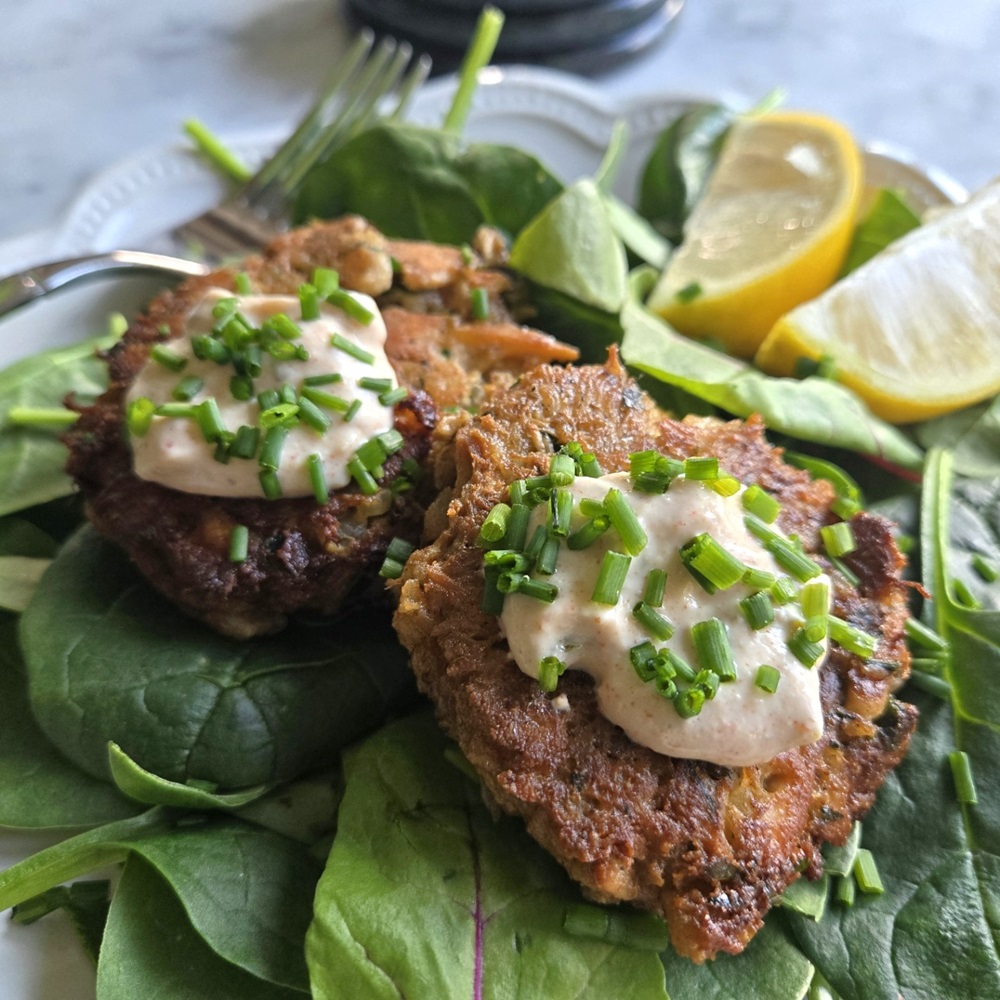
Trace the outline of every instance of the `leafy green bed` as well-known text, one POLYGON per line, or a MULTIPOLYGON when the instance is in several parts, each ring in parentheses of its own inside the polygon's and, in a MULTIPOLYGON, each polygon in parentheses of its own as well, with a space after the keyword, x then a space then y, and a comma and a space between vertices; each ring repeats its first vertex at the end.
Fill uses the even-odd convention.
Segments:
POLYGON ((598 359, 612 341, 656 397, 679 409, 743 416, 760 412, 777 440, 847 469, 865 492, 919 541, 912 559, 932 600, 915 609, 944 641, 917 649, 919 671, 903 695, 919 705, 922 720, 908 760, 890 777, 860 836, 882 873, 883 894, 855 892, 849 852, 833 853, 823 881, 791 891, 744 954, 698 967, 676 956, 639 915, 597 916, 604 938, 568 935, 563 916, 582 902, 578 890, 512 819, 495 820, 483 805, 477 784, 420 704, 384 609, 372 608, 372 620, 307 623, 250 646, 221 638, 164 605, 111 547, 82 526, 53 433, 10 421, 11 408, 57 405, 67 392, 93 397, 104 378, 89 343, 26 359, 0 375, 0 691, 0 826, 63 830, 68 839, 0 874, 0 905, 26 923, 59 906, 68 909, 95 957, 100 1000, 141 996, 243 998, 513 997, 732 1000, 996 998, 1000 993, 1000 711, 991 686, 1000 671, 1000 493, 999 410, 987 405, 918 428, 896 429, 874 418, 850 392, 827 378, 777 379, 677 335, 642 307, 651 265, 660 266, 711 166, 732 111, 706 106, 674 124, 654 150, 635 212, 608 194, 621 133, 596 178, 566 187, 527 154, 499 146, 466 147, 454 135, 393 124, 362 132, 315 172, 299 206, 302 217, 360 210, 392 234, 461 242, 482 222, 503 226, 513 237, 512 263, 527 281, 539 321, 598 359), (115 893, 54 889, 111 863, 124 864, 115 893), (956 749, 967 754, 979 802, 959 802, 950 763, 956 749))

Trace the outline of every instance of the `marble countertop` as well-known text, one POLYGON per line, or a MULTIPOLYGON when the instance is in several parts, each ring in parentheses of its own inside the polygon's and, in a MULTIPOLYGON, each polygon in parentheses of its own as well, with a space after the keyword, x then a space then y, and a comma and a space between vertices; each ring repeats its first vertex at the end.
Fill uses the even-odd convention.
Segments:
MULTIPOLYGON (((53 227, 88 177, 137 150, 178 139, 184 118, 197 116, 222 135, 283 127, 307 104, 331 62, 345 49, 352 31, 338 0, 73 0, 37 0, 30 4, 5 4, 0 46, 0 241, 53 227)), ((688 0, 671 31, 657 47, 593 80, 611 97, 660 90, 743 96, 751 102, 779 86, 787 92, 786 104, 824 112, 843 120, 861 140, 881 139, 910 150, 920 162, 938 166, 971 188, 1000 173, 1000 77, 995 64, 1000 47, 1000 6, 992 0, 966 0, 946 6, 934 0, 752 0, 688 0)))

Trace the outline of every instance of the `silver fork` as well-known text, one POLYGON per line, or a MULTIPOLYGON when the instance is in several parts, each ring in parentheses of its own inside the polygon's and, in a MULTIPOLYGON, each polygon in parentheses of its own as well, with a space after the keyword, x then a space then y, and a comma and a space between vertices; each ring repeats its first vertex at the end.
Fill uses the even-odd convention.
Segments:
MULTIPOLYGON (((423 53, 415 58, 410 46, 385 37, 373 51, 374 35, 366 28, 334 70, 320 94, 290 136, 236 192, 220 204, 174 228, 170 234, 181 246, 197 247, 203 260, 214 263, 258 248, 289 225, 293 200, 310 168, 376 117, 399 118, 430 73, 431 58, 423 53)), ((210 265, 176 257, 132 251, 109 251, 39 265, 0 279, 0 317, 66 285, 99 275, 137 270, 184 276, 207 273, 210 265)))

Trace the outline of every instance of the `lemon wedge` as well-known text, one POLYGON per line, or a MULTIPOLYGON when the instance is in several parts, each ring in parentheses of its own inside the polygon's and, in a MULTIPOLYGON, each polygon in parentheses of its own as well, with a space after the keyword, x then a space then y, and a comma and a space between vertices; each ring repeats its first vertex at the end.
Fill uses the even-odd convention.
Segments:
POLYGON ((798 307, 779 320, 762 345, 754 361, 771 374, 792 374, 798 358, 832 357, 837 379, 855 390, 878 416, 896 424, 928 419, 995 395, 1000 389, 1000 179, 982 189, 966 203, 941 210, 921 227, 910 232, 812 301, 798 307))
POLYGON ((842 125, 822 116, 788 111, 738 119, 729 132, 713 174, 685 226, 685 236, 651 295, 648 305, 682 333, 719 340, 734 354, 751 357, 778 318, 795 306, 819 294, 834 281, 849 244, 863 188, 862 158, 850 134, 842 125))

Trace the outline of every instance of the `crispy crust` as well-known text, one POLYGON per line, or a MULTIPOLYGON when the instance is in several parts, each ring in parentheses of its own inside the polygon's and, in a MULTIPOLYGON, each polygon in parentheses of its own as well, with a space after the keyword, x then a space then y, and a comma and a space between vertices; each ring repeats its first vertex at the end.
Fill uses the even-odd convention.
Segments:
POLYGON ((512 662, 496 618, 479 613, 483 554, 474 541, 482 520, 513 479, 546 471, 552 450, 573 439, 595 453, 606 471, 626 468, 628 452, 653 447, 671 455, 715 454, 733 475, 758 482, 782 501, 781 528, 798 534, 814 554, 833 497, 831 487, 786 464, 764 438, 760 421, 724 423, 710 418, 666 419, 612 360, 604 367, 538 368, 489 402, 441 454, 441 465, 455 480, 443 533, 409 559, 393 624, 410 653, 419 684, 434 700, 442 725, 454 736, 503 810, 523 816, 529 831, 597 901, 626 900, 665 915, 676 949, 697 961, 745 948, 775 897, 803 871, 815 877, 821 869, 820 843, 844 841, 854 820, 868 811, 885 776, 902 758, 915 725, 916 710, 891 698, 910 670, 902 629, 907 615, 901 557, 887 521, 863 513, 853 520, 861 554, 851 564, 862 581, 856 589, 834 572, 835 612, 881 635, 876 659, 867 663, 837 648, 821 670, 825 731, 818 743, 785 752, 764 765, 732 769, 697 761, 667 758, 632 742, 599 713, 589 677, 571 670, 559 682, 571 708, 563 712, 512 662))
POLYGON ((85 497, 88 516, 97 529, 123 547, 143 574, 169 599, 222 632, 242 638, 282 628, 289 614, 305 608, 331 614, 378 568, 390 539, 397 535, 417 541, 429 493, 420 489, 394 497, 388 487, 408 458, 424 461, 441 408, 474 404, 486 385, 504 385, 540 361, 574 360, 576 351, 546 335, 511 322, 502 297, 510 284, 506 274, 474 253, 470 258, 455 248, 416 242, 392 242, 357 216, 316 224, 286 234, 239 265, 257 291, 294 294, 319 265, 339 271, 342 286, 374 295, 384 309, 388 332, 387 352, 401 382, 411 389, 410 398, 397 406, 394 423, 405 439, 405 448, 387 462, 382 490, 372 498, 346 487, 320 507, 311 497, 277 500, 216 498, 184 493, 138 479, 132 472, 130 451, 123 429, 123 401, 152 344, 183 335, 186 316, 210 286, 235 288, 236 269, 228 268, 186 282, 156 298, 107 356, 111 387, 93 406, 86 408, 66 439, 70 452, 68 470, 85 497), (229 534, 236 523, 252 526, 248 559, 237 565, 228 559, 229 534), (479 285, 489 293, 489 319, 473 319, 469 291, 479 285))

